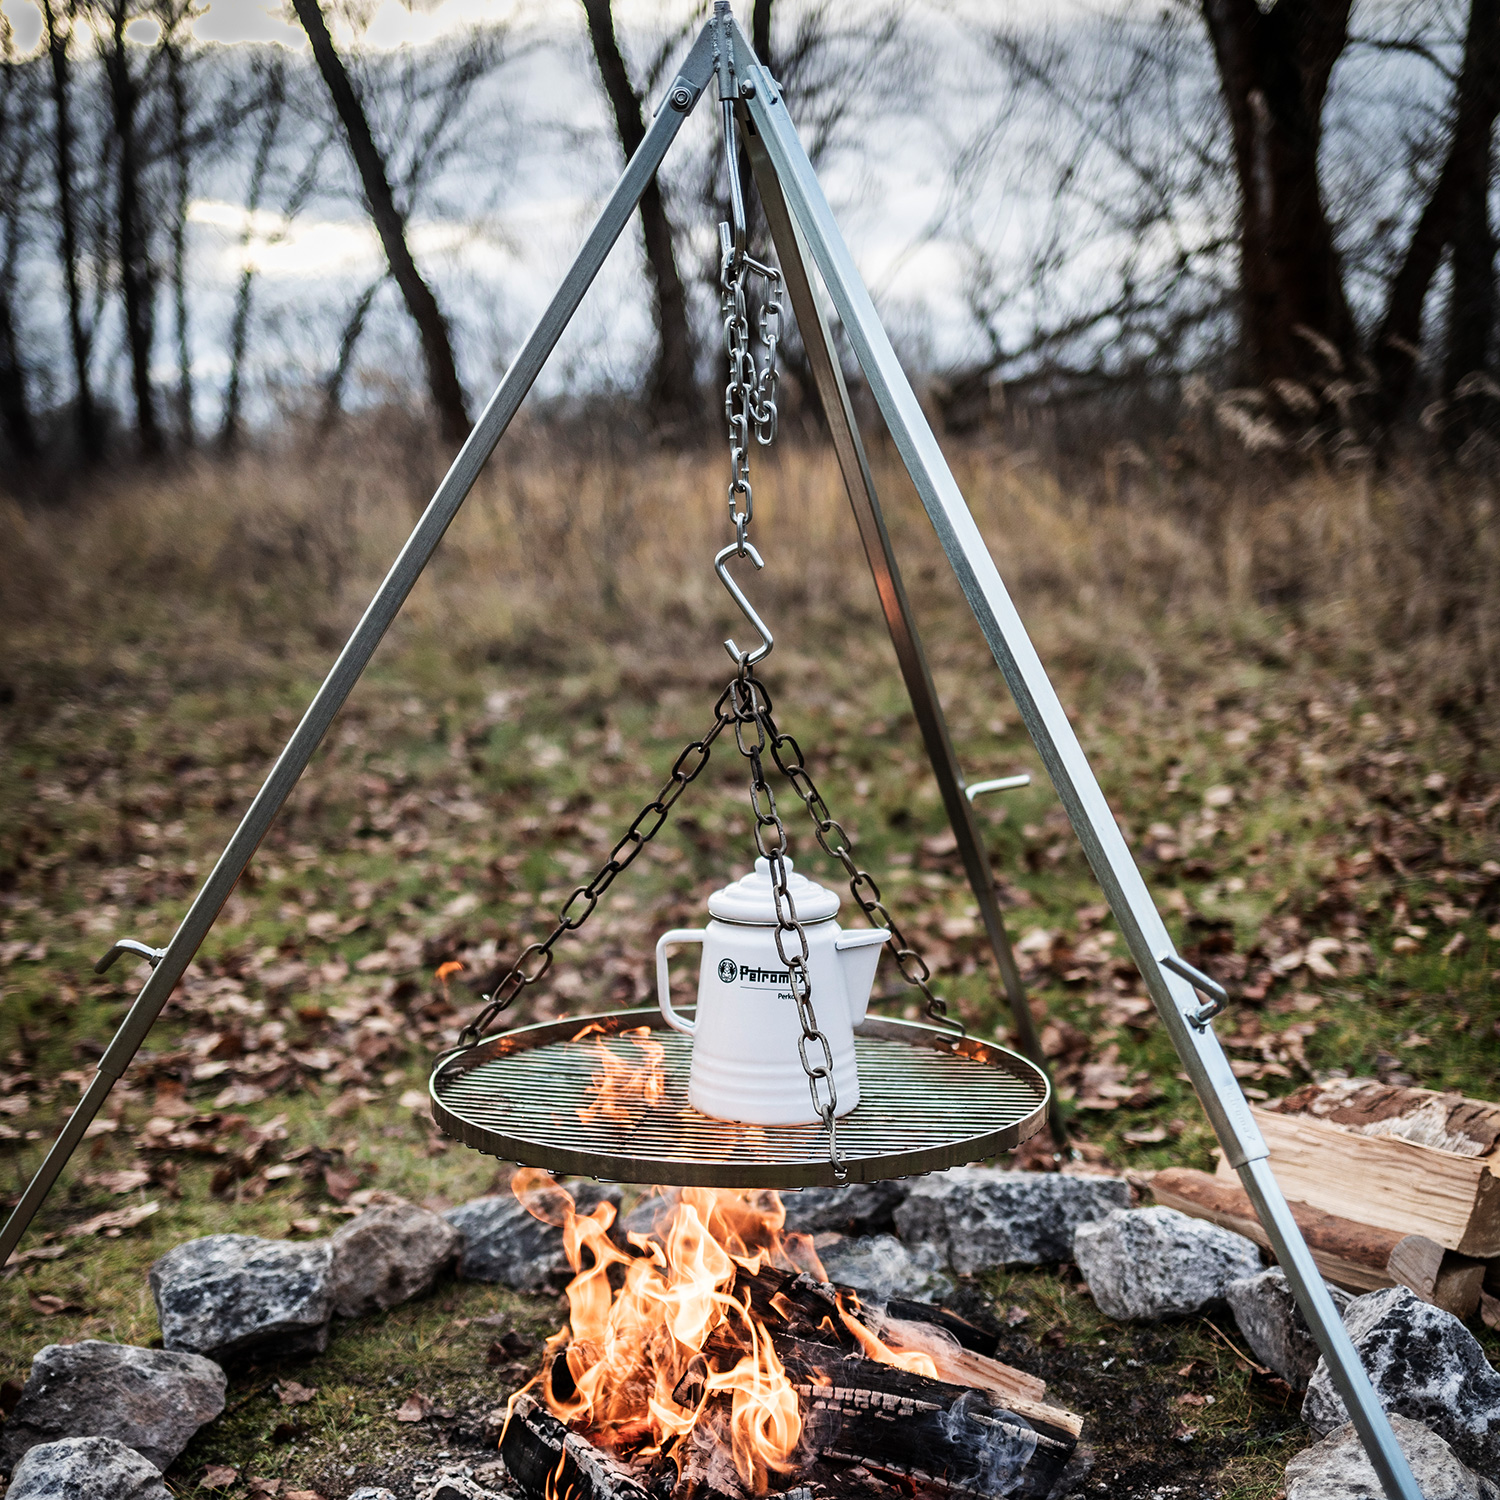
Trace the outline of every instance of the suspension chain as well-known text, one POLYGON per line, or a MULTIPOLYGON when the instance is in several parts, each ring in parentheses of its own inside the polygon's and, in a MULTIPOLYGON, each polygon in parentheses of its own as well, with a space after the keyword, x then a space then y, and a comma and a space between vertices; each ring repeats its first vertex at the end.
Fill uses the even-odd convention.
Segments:
POLYGON ((769 717, 770 705, 766 692, 747 665, 731 684, 737 748, 750 764, 750 803, 755 819, 754 838, 757 851, 769 863, 776 919, 775 940, 778 955, 786 970, 801 1029, 797 1048, 814 1107, 828 1134, 829 1157, 837 1180, 844 1181, 848 1172, 837 1144, 837 1094, 830 1043, 818 1024, 812 1001, 811 982, 807 963, 809 947, 805 930, 797 915, 788 887, 786 853, 788 841, 773 792, 764 775, 763 753, 775 740, 769 717), (768 848, 766 830, 774 829, 776 842, 768 848), (747 745, 746 726, 754 727, 754 740, 747 745), (794 940, 793 950, 788 952, 788 939, 794 940))
POLYGON ((750 437, 753 428, 756 441, 765 447, 774 440, 777 428, 778 347, 780 332, 782 282, 779 272, 736 250, 729 224, 721 222, 720 307, 728 365, 724 407, 729 430, 731 476, 727 502, 740 554, 744 553, 747 528, 753 516, 753 494, 750 479, 750 437), (766 281, 767 291, 758 318, 759 341, 766 347, 763 361, 758 365, 752 345, 746 290, 747 278, 752 273, 766 281))
POLYGON ((522 991, 542 979, 553 965, 555 944, 566 934, 578 930, 587 921, 616 877, 629 867, 665 824, 674 805, 707 765, 713 744, 725 728, 736 721, 730 705, 730 689, 726 689, 715 705, 715 721, 706 734, 686 746, 676 760, 666 783, 654 798, 641 809, 590 882, 575 889, 560 910, 555 927, 544 940, 530 944, 484 999, 485 1005, 460 1034, 457 1045, 462 1048, 476 1044, 488 1026, 515 1001, 522 991))
POLYGON ((932 972, 921 954, 912 947, 882 899, 880 889, 872 875, 857 864, 852 855, 849 835, 831 814, 804 761, 803 754, 795 738, 776 729, 769 699, 762 688, 763 720, 774 762, 803 802, 813 823, 816 839, 823 851, 842 865, 849 878, 850 894, 873 926, 891 930, 894 955, 903 978, 923 995, 930 1020, 954 1029, 961 1035, 966 1035, 966 1027, 960 1019, 949 1015, 947 1004, 931 987, 932 972))

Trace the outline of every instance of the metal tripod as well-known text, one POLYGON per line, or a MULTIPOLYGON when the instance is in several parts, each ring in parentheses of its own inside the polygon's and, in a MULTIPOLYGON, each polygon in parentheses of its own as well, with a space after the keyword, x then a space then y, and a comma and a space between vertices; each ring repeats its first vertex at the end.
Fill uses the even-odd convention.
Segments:
POLYGON ((640 145, 554 297, 527 339, 165 950, 117 942, 97 967, 106 967, 123 950, 146 956, 153 971, 102 1058, 95 1077, 0 1233, 0 1265, 8 1258, 116 1081, 124 1072, 543 366, 686 118, 712 80, 721 99, 734 105, 897 654, 1016 1016, 1022 1046, 1034 1050, 1033 1030, 994 894, 986 858, 902 587, 826 324, 813 296, 809 260, 824 284, 887 426, 1230 1164, 1237 1170, 1390 1500, 1423 1500, 1361 1363, 1266 1161, 1269 1154, 1210 1024, 1225 1000, 1222 991, 1178 956, 1062 707, 893 350, 788 114, 778 84, 756 59, 726 0, 718 0, 640 145))

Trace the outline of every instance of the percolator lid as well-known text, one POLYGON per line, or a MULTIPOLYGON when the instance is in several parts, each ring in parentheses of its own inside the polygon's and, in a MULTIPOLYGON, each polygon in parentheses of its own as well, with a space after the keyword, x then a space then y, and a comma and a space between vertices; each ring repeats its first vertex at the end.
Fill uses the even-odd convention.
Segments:
MULTIPOLYGON (((708 899, 708 909, 711 916, 722 920, 749 924, 775 926, 777 920, 769 860, 757 856, 753 872, 714 892, 708 899)), ((787 887, 798 922, 809 923, 834 917, 840 909, 841 897, 837 891, 820 885, 795 872, 791 859, 786 859, 787 887)))

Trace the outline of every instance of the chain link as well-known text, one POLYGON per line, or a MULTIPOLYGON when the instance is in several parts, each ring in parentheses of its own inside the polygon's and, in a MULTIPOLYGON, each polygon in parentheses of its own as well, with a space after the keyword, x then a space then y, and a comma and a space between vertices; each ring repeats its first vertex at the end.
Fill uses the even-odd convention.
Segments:
POLYGON ((728 491, 729 510, 741 554, 753 512, 749 451, 752 427, 756 441, 765 447, 775 439, 778 415, 776 398, 778 382, 777 352, 779 344, 782 284, 779 272, 743 253, 737 254, 728 224, 721 224, 720 308, 728 366, 724 406, 729 432, 731 475, 728 491), (759 340, 765 347, 765 358, 758 365, 752 345, 746 286, 750 273, 764 279, 768 288, 758 319, 759 340))
POLYGON ((800 746, 792 736, 777 730, 767 698, 763 716, 763 729, 775 764, 801 799, 813 821, 816 838, 822 850, 841 864, 849 877, 850 894, 874 927, 887 927, 892 933, 894 956, 904 980, 923 994, 929 1019, 967 1035, 963 1022, 949 1015, 947 1004, 931 987, 932 974, 923 956, 912 947, 884 903, 877 883, 871 874, 857 865, 852 855, 849 836, 830 813, 805 764, 800 746))
POLYGON ((769 743, 774 750, 774 731, 769 720, 770 701, 763 688, 747 665, 729 687, 736 721, 736 745, 750 764, 750 804, 756 820, 753 834, 757 852, 768 861, 776 917, 775 942, 778 956, 787 969, 789 986, 799 1018, 798 1053, 815 1109, 827 1131, 830 1163, 839 1182, 848 1176, 837 1142, 837 1093, 831 1048, 816 1019, 808 964, 809 944, 788 887, 786 851, 789 844, 772 789, 764 776, 763 754, 769 743), (747 745, 744 725, 753 724, 756 731, 753 742, 747 745), (775 843, 768 846, 766 830, 775 830, 775 843), (796 940, 791 952, 787 950, 791 938, 796 940), (810 1058, 809 1046, 818 1049, 810 1058))
POLYGON ((677 757, 668 779, 656 796, 641 809, 590 882, 575 889, 559 911, 555 927, 544 940, 529 945, 484 999, 485 1005, 459 1035, 459 1048, 475 1045, 492 1022, 512 1004, 522 991, 542 979, 552 967, 555 945, 565 934, 577 931, 587 921, 616 877, 629 867, 665 824, 674 805, 707 765, 714 742, 729 724, 739 727, 729 706, 731 689, 724 690, 715 706, 715 721, 703 738, 690 742, 677 757))

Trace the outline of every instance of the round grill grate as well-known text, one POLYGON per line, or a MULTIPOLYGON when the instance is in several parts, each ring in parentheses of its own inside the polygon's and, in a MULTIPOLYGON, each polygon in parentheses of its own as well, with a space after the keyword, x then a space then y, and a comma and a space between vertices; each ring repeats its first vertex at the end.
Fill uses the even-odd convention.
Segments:
MULTIPOLYGON (((760 1127, 719 1121, 700 1114, 686 1100, 692 1042, 667 1026, 657 1010, 634 1010, 539 1024, 497 1035, 440 1061, 429 1081, 434 1117, 445 1133, 487 1154, 564 1174, 648 1184, 754 1188, 795 1188, 836 1183, 822 1125, 760 1127), (638 1068, 643 1054, 624 1032, 645 1026, 662 1049, 663 1090, 655 1102, 626 1098, 615 1118, 590 1109, 602 1045, 626 1068, 638 1068)), ((1026 1059, 997 1046, 914 1023, 868 1018, 855 1034, 862 1103, 837 1123, 849 1183, 931 1172, 992 1156, 1019 1144, 1043 1126, 1050 1093, 1045 1076, 1026 1059)))

